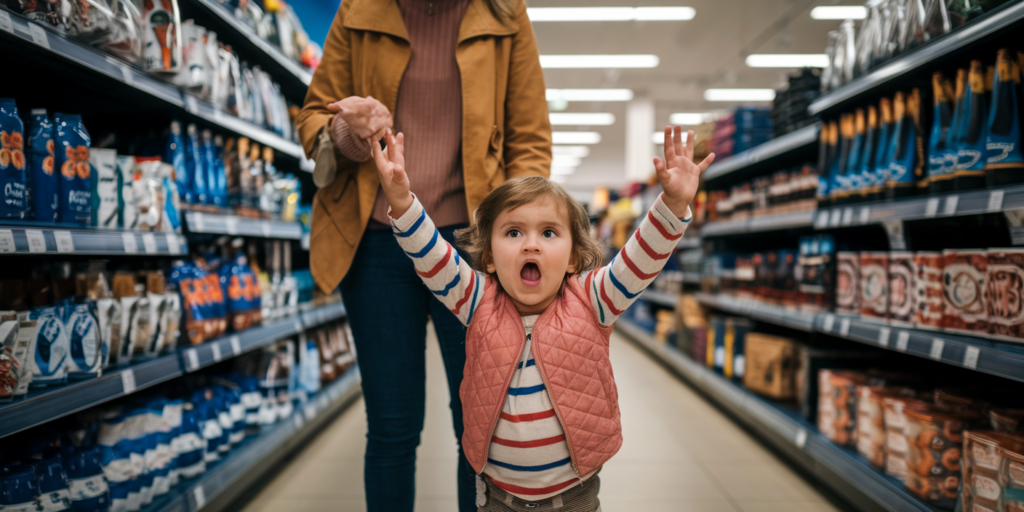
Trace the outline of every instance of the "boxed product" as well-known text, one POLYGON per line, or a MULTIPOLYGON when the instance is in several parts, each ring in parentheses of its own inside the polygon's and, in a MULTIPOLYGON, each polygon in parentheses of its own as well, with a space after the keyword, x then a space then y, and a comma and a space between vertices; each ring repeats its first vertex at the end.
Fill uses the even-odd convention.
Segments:
POLYGON ((0 199, 0 217, 12 219, 25 219, 28 208, 26 185, 26 175, 27 159, 25 153, 25 137, 24 125, 18 114, 17 106, 13 99, 0 98, 0 199))
POLYGON ((819 235, 800 238, 798 264, 801 276, 798 287, 804 308, 813 311, 827 310, 832 304, 831 294, 835 288, 833 282, 836 263, 834 238, 830 235, 819 235))
POLYGON ((914 261, 913 254, 909 252, 891 252, 889 256, 888 269, 889 285, 888 314, 890 322, 896 325, 912 326, 914 321, 915 309, 914 261))
POLYGON ((915 296, 914 323, 917 328, 928 329, 941 329, 944 325, 944 285, 943 280, 944 258, 941 252, 916 252, 914 256, 914 266, 915 270, 914 281, 915 296))
MULTIPOLYGON (((963 455, 963 488, 961 496, 964 511, 985 510, 1015 510, 1007 507, 1004 501, 1004 485, 1009 484, 1011 480, 1008 470, 1014 453, 1020 453, 1024 447, 1024 438, 1017 436, 999 432, 971 430, 964 432, 963 455)), ((1012 491, 1006 495, 1013 495, 1012 491)))
POLYGON ((838 252, 836 256, 837 264, 835 312, 841 314, 860 315, 860 254, 855 252, 838 252))
POLYGON ((986 251, 981 250, 943 250, 944 260, 943 278, 944 282, 944 329, 974 334, 988 332, 987 309, 985 302, 987 259, 986 251))
POLYGON ((912 409, 904 411, 907 421, 904 431, 908 443, 907 462, 907 475, 904 481, 907 488, 918 497, 939 507, 952 509, 958 494, 961 472, 961 451, 963 444, 963 431, 968 427, 971 420, 971 414, 939 410, 936 406, 923 409, 912 409))
POLYGON ((926 402, 909 397, 895 396, 887 396, 882 398, 883 413, 886 431, 885 456, 885 465, 884 470, 886 474, 902 480, 907 476, 907 461, 910 448, 906 432, 908 422, 906 413, 911 410, 926 410, 931 406, 926 402))
POLYGON ((861 350, 850 350, 812 347, 801 345, 799 349, 799 361, 796 382, 796 393, 802 416, 808 421, 816 423, 819 400, 819 373, 825 369, 838 369, 865 368, 880 361, 879 355, 861 350))
POLYGON ((986 289, 985 297, 989 333, 998 337, 1017 341, 1024 338, 1024 287, 1024 249, 989 249, 988 254, 985 283, 986 289))
POLYGON ((827 438, 839 445, 852 446, 856 445, 857 387, 866 383, 869 379, 865 374, 857 372, 840 370, 822 370, 819 374, 819 391, 818 424, 819 431, 827 438))
POLYGON ((860 307, 861 315, 867 318, 874 318, 884 320, 888 317, 889 286, 888 267, 888 252, 865 252, 860 254, 861 269, 860 294, 860 307))
POLYGON ((797 343, 791 339, 753 332, 746 335, 744 386, 754 392, 780 400, 789 400, 794 398, 797 361, 799 351, 797 343))
POLYGON ((883 399, 889 396, 913 397, 914 393, 912 389, 873 384, 857 386, 857 451, 863 456, 876 468, 881 469, 885 468, 887 434, 884 410, 883 399))

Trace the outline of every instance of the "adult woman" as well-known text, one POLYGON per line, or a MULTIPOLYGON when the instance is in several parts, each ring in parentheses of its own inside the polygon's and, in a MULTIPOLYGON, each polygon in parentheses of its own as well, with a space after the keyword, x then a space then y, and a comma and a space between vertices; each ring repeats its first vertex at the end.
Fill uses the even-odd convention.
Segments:
MULTIPOLYGON (((314 177, 320 189, 314 199, 311 239, 311 271, 322 290, 333 290, 339 283, 351 321, 361 371, 369 427, 364 474, 368 510, 413 510, 416 450, 422 430, 425 398, 425 341, 427 316, 433 317, 447 373, 456 438, 462 441, 462 409, 458 394, 465 360, 465 330, 434 296, 448 290, 427 291, 391 233, 386 204, 369 148, 388 127, 409 134, 406 157, 423 164, 409 171, 411 185, 447 240, 454 241, 454 229, 467 225, 476 206, 491 189, 511 177, 548 174, 550 159, 550 128, 538 52, 523 0, 344 0, 325 43, 324 58, 315 74, 297 124, 306 154, 337 158, 335 168, 319 166, 314 177)), ((474 510, 474 476, 459 447, 458 479, 460 511, 474 510)))

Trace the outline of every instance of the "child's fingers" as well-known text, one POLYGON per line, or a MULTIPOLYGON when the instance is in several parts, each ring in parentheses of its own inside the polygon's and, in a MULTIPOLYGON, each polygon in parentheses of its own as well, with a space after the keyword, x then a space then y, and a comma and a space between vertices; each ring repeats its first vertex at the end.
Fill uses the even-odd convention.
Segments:
POLYGON ((687 150, 688 141, 683 140, 683 134, 681 126, 676 126, 673 128, 674 136, 673 140, 677 157, 682 158, 687 158, 686 150, 687 150))
POLYGON ((378 169, 382 173, 386 172, 384 171, 390 164, 390 163, 387 157, 381 149, 379 143, 376 141, 369 141, 369 146, 370 144, 372 154, 378 169))
POLYGON ((703 173, 710 165, 714 161, 716 156, 714 153, 710 153, 698 166, 700 173, 703 173))
POLYGON ((686 132, 687 136, 686 139, 685 156, 688 160, 692 161, 694 156, 695 140, 695 136, 694 131, 690 130, 686 132))
POLYGON ((395 138, 391 129, 385 129, 385 133, 384 137, 387 148, 389 160, 394 163, 396 159, 397 142, 395 138))
POLYGON ((396 152, 395 157, 393 160, 396 164, 401 166, 404 171, 404 133, 399 132, 394 138, 396 142, 395 144, 396 152))
POLYGON ((658 157, 654 157, 653 160, 656 172, 659 177, 659 179, 663 176, 666 171, 666 167, 665 163, 662 159, 658 157))
POLYGON ((672 140, 673 135, 672 126, 666 126, 664 130, 664 149, 665 157, 667 161, 671 161, 675 160, 676 156, 675 148, 673 138, 672 140))

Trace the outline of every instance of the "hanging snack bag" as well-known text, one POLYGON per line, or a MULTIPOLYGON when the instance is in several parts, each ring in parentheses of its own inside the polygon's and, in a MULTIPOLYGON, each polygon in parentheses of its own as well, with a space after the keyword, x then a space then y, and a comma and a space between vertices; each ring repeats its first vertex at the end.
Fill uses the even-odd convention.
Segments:
POLYGON ((92 149, 89 156, 92 167, 91 174, 91 195, 92 199, 91 216, 91 226, 107 228, 117 228, 119 223, 119 206, 122 202, 120 195, 121 187, 118 181, 116 149, 92 149))
POLYGON ((943 299, 944 291, 943 277, 944 259, 941 252, 916 252, 914 256, 915 275, 914 279, 915 295, 915 312, 914 319, 916 328, 929 329, 940 329, 944 326, 943 319, 944 303, 943 299))
POLYGON ((102 372, 103 363, 108 349, 100 335, 94 307, 92 303, 82 303, 67 306, 63 308, 65 329, 69 337, 70 357, 68 361, 68 379, 77 380, 98 377, 102 372))
POLYGON ((61 385, 67 382, 67 373, 70 348, 69 336, 62 318, 64 306, 52 306, 33 309, 29 316, 30 320, 35 323, 34 328, 25 328, 24 323, 19 330, 19 334, 23 333, 35 336, 35 354, 33 360, 33 375, 31 384, 32 388, 61 385))
POLYGON ((0 185, 3 199, 0 203, 0 218, 19 219, 25 218, 27 207, 26 172, 27 164, 24 143, 24 125, 18 115, 17 107, 13 99, 0 98, 0 185))
POLYGON ((182 61, 181 24, 177 0, 143 0, 143 17, 145 30, 143 44, 143 66, 146 71, 155 72, 175 72, 179 71, 182 61))
POLYGON ((944 285, 944 325, 946 329, 969 333, 988 332, 987 310, 985 296, 986 285, 987 255, 985 250, 945 250, 944 255, 943 281, 944 285))
POLYGON ((26 175, 29 186, 30 208, 34 219, 46 222, 56 222, 58 213, 58 194, 59 182, 54 171, 55 166, 54 153, 54 126, 45 109, 32 109, 31 114, 32 118, 28 135, 29 149, 29 169, 26 175))
POLYGON ((58 218, 59 222, 85 225, 90 221, 92 204, 91 193, 91 167, 89 161, 89 149, 91 142, 91 137, 83 124, 79 115, 56 113, 54 120, 56 131, 55 165, 60 170, 59 185, 59 214, 58 218))

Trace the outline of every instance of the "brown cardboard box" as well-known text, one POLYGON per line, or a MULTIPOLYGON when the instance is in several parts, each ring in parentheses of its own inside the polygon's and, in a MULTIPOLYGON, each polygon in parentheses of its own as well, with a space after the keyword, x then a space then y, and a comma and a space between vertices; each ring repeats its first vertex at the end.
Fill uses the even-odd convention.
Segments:
POLYGON ((759 333, 749 333, 746 337, 745 357, 746 363, 746 370, 743 381, 745 386, 752 391, 776 399, 787 400, 795 398, 795 381, 798 353, 798 344, 790 339, 759 333))

